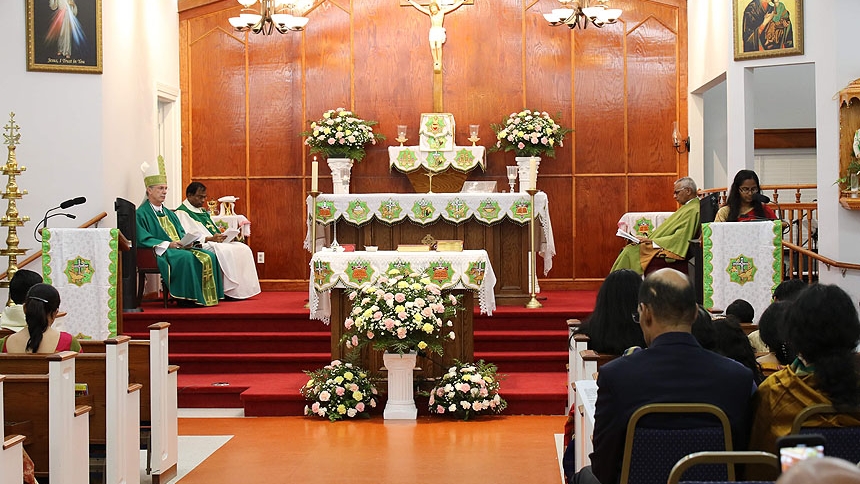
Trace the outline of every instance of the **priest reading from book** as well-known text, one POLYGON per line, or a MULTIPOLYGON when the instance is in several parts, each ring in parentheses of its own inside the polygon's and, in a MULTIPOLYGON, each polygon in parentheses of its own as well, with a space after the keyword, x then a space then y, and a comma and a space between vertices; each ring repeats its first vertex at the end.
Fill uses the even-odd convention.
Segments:
POLYGON ((186 198, 175 212, 187 234, 197 235, 202 247, 215 253, 222 271, 224 292, 225 296, 235 299, 244 299, 249 298, 261 292, 253 254, 249 245, 233 240, 238 233, 236 229, 221 232, 205 209, 207 194, 206 186, 199 182, 191 182, 185 190, 186 198))
POLYGON ((655 229, 649 237, 636 237, 632 244, 626 246, 618 256, 611 270, 631 269, 640 274, 644 273, 649 263, 656 257, 663 257, 674 260, 685 260, 691 239, 698 233, 700 223, 700 205, 697 195, 697 189, 694 179, 685 176, 674 183, 674 197, 680 208, 655 229))
POLYGON ((196 235, 186 233, 175 213, 163 206, 168 188, 163 158, 159 155, 157 167, 151 167, 147 162, 141 166, 146 187, 146 198, 136 211, 137 241, 139 248, 153 248, 161 275, 167 282, 170 295, 174 298, 193 302, 206 306, 217 305, 219 300, 224 298, 221 270, 215 254, 201 248, 196 235))

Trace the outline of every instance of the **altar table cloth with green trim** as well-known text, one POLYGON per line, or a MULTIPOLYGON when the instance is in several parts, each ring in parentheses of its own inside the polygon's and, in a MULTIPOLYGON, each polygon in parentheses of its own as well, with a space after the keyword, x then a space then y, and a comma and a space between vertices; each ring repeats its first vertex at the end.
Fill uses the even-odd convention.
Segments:
POLYGON ((327 249, 314 254, 310 262, 309 302, 311 319, 317 319, 330 323, 331 310, 329 304, 320 304, 320 298, 329 296, 329 291, 333 288, 357 288, 367 284, 377 277, 386 273, 395 265, 408 264, 412 272, 423 272, 429 268, 431 273, 431 278, 442 290, 457 289, 468 289, 477 293, 482 314, 491 315, 496 306, 494 291, 496 277, 485 250, 466 250, 459 252, 436 251, 416 252, 383 251, 373 252, 358 251, 354 252, 335 252, 327 249))

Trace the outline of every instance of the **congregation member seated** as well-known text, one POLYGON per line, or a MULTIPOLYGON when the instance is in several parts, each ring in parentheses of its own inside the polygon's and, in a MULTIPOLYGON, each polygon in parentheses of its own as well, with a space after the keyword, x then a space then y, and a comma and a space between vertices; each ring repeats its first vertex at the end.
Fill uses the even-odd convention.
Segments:
POLYGON ((763 204, 760 198, 760 185, 758 175, 753 170, 740 170, 735 176, 725 205, 718 210, 714 222, 739 222, 759 220, 777 220, 776 214, 768 206, 763 204))
POLYGON ((64 351, 81 351, 81 347, 77 339, 68 333, 56 330, 52 326, 59 314, 60 296, 58 291, 51 285, 39 283, 30 288, 23 305, 27 326, 13 335, 0 339, 0 348, 3 353, 45 353, 49 354, 64 351))
POLYGON ((697 305, 697 315, 691 327, 691 333, 697 341, 704 349, 713 351, 716 347, 716 331, 714 328, 713 319, 710 313, 702 305, 697 305))
MULTIPOLYGON (((783 302, 792 301, 804 289, 809 285, 800 279, 788 279, 778 284, 773 293, 773 302, 783 302)), ((748 337, 756 353, 766 353, 774 350, 768 347, 766 342, 764 342, 759 329, 749 333, 748 337)), ((759 327, 762 325, 759 320, 759 327)))
POLYGON ((157 172, 150 172, 150 166, 146 163, 142 166, 145 176, 146 198, 136 211, 137 243, 140 248, 154 248, 160 273, 167 283, 169 292, 172 297, 206 306, 214 306, 224 297, 221 272, 215 253, 181 243, 186 234, 177 216, 170 210, 163 206, 168 189, 163 157, 158 156, 157 172))
POLYGON ((791 305, 789 301, 775 301, 762 314, 759 320, 759 331, 763 344, 770 350, 766 355, 760 356, 757 360, 761 366, 764 373, 769 374, 781 370, 791 364, 797 356, 788 340, 787 318, 789 309, 791 305))
POLYGON ((638 303, 638 295, 642 280, 642 276, 631 270, 621 270, 609 274, 600 287, 592 314, 581 324, 576 333, 589 336, 588 348, 602 354, 620 355, 629 348, 646 346, 641 329, 635 324, 632 316, 636 311, 638 303))
POLYGON ((700 205, 697 196, 697 189, 694 179, 687 177, 675 181, 673 195, 680 208, 655 229, 649 237, 638 237, 640 243, 627 245, 620 253, 613 265, 611 271, 630 269, 640 274, 645 272, 652 260, 659 257, 667 262, 681 261, 686 259, 691 239, 698 234, 700 227, 700 205))
MULTIPOLYGON (((736 362, 701 347, 690 333, 697 309, 695 292, 686 275, 672 269, 663 268, 646 277, 640 289, 638 310, 639 320, 647 348, 605 364, 598 373, 593 440, 594 451, 590 456, 592 466, 584 467, 575 477, 573 481, 582 484, 616 484, 620 476, 627 423, 633 412, 641 406, 652 403, 711 403, 723 410, 729 419, 736 448, 742 448, 747 436, 749 402, 754 386, 751 371, 736 362)), ((669 421, 659 420, 659 425, 672 425, 669 421)))
MULTIPOLYGON (((749 449, 774 453, 776 439, 789 433, 795 418, 805 407, 816 404, 832 404, 838 408, 857 406, 860 402, 860 364, 856 350, 860 341, 860 323, 855 305, 847 293, 835 285, 815 284, 802 291, 788 312, 788 339, 798 357, 786 368, 771 375, 759 387, 754 398, 754 415, 749 449)), ((829 419, 830 424, 858 426, 860 422, 848 414, 829 419)), ((820 425, 825 421, 812 419, 810 426, 820 425)))
POLYGON ((23 308, 27 293, 31 287, 43 281, 42 276, 35 272, 24 269, 18 269, 9 282, 9 296, 13 304, 4 308, 3 312, 0 315, 0 328, 11 330, 17 332, 26 327, 26 321, 23 308))
MULTIPOLYGON (((755 316, 755 310, 749 302, 743 299, 737 299, 728 305, 725 311, 725 316, 733 316, 737 317, 738 321, 743 324, 752 324, 755 316)), ((752 346, 755 353, 762 353, 768 351, 767 347, 762 343, 757 331, 754 331, 755 335, 748 337, 748 341, 752 346)))
POLYGON ((175 211, 186 233, 198 235, 198 239, 201 243, 203 248, 212 252, 216 255, 223 277, 222 281, 225 296, 234 299, 246 299, 259 294, 261 290, 256 270, 254 257, 250 247, 244 243, 233 241, 225 241, 225 237, 212 220, 209 213, 204 209, 207 197, 207 191, 206 186, 199 182, 193 182, 185 189, 186 198, 180 206, 175 211))
POLYGON ((716 337, 715 352, 740 363, 752 371, 754 380, 757 386, 763 381, 764 377, 760 367, 756 360, 755 353, 749 341, 740 324, 739 319, 733 315, 726 315, 728 316, 715 318, 713 322, 716 337))

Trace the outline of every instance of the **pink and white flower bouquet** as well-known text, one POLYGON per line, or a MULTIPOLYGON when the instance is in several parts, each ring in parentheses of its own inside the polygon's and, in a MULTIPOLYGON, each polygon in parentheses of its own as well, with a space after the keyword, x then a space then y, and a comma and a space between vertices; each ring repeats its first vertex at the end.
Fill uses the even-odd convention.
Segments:
POLYGON ((531 111, 527 109, 510 115, 500 124, 491 124, 492 129, 496 132, 497 142, 489 151, 514 151, 516 156, 525 157, 544 156, 555 157, 555 147, 563 147, 563 138, 573 130, 561 126, 546 112, 531 111))
POLYGON ((368 284, 350 292, 348 296, 353 303, 352 310, 344 322, 344 332, 341 342, 346 344, 347 348, 360 348, 369 343, 374 348, 402 354, 414 350, 428 350, 438 354, 443 353, 443 342, 447 339, 454 340, 453 323, 449 318, 454 315, 459 303, 458 297, 450 294, 443 294, 439 287, 425 274, 410 273, 395 268, 368 284))
POLYGON ((369 410, 377 406, 377 390, 365 370, 350 363, 344 363, 339 360, 335 360, 320 370, 304 371, 310 378, 304 387, 300 390, 302 395, 313 403, 305 406, 304 415, 317 415, 321 417, 326 417, 333 422, 340 419, 360 417, 367 417, 369 410))
POLYGON ((429 412, 437 414, 448 414, 467 420, 472 416, 482 414, 500 414, 507 406, 507 402, 499 395, 500 381, 496 365, 481 360, 476 363, 464 363, 457 361, 441 379, 429 394, 429 412))
POLYGON ((310 154, 320 153, 329 158, 348 158, 360 162, 366 154, 365 147, 368 143, 375 144, 377 140, 385 140, 384 134, 374 133, 372 127, 379 123, 375 121, 368 121, 357 117, 354 113, 343 108, 339 108, 324 112, 321 119, 311 123, 310 130, 300 133, 306 137, 305 144, 311 147, 310 154))

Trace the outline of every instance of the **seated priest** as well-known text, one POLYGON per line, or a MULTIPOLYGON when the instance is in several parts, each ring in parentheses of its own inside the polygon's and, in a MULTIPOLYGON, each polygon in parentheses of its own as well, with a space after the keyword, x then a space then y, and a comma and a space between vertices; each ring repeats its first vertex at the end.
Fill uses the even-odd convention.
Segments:
POLYGON ((181 223, 184 230, 189 234, 196 234, 203 247, 215 253, 222 271, 224 292, 225 296, 235 299, 244 299, 249 298, 261 292, 253 254, 249 246, 243 243, 234 241, 225 242, 225 237, 212 220, 208 212, 203 209, 206 203, 207 193, 206 186, 199 182, 193 182, 185 189, 186 198, 175 212, 181 223))
POLYGON ((153 248, 161 275, 167 282, 170 295, 174 298, 193 302, 206 306, 216 305, 224 296, 220 266, 215 254, 191 244, 177 216, 163 205, 168 189, 163 157, 159 156, 157 173, 151 173, 149 164, 144 163, 141 167, 145 174, 146 198, 136 211, 137 241, 139 248, 153 248))
POLYGON ((642 275, 655 257, 665 258, 667 262, 685 259, 691 239, 698 234, 700 223, 700 205, 697 196, 697 189, 694 179, 685 176, 674 183, 674 198, 681 207, 653 231, 650 237, 639 237, 639 243, 626 246, 618 256, 611 270, 631 269, 642 275))

